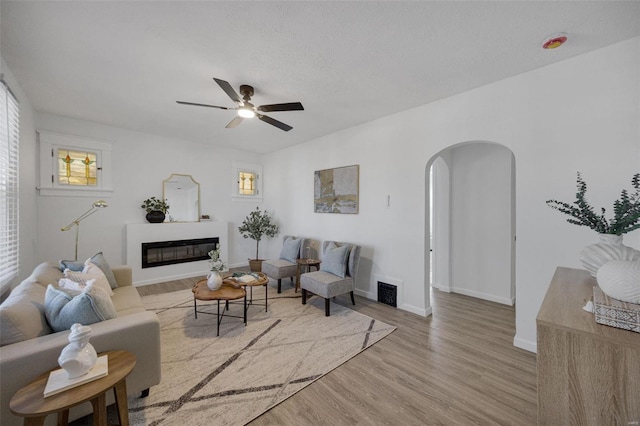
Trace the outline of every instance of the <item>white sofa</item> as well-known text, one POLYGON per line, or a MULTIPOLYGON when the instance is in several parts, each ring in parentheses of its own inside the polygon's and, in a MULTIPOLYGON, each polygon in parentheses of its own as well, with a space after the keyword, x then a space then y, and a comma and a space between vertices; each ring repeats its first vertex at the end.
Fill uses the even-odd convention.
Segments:
MULTIPOLYGON (((41 263, 32 274, 14 289, 0 307, 0 367, 0 424, 4 426, 23 425, 23 419, 12 414, 9 407, 10 400, 16 391, 44 372, 58 367, 57 360, 63 347, 68 344, 69 331, 53 332, 47 323, 44 311, 44 301, 47 284, 56 283, 64 275, 58 266, 52 263, 41 263)), ((98 353, 110 350, 125 350, 135 354, 137 360, 135 368, 127 378, 127 391, 129 395, 139 395, 160 382, 161 375, 160 334, 160 324, 156 314, 145 310, 136 288, 132 286, 132 270, 128 265, 111 268, 119 286, 114 289, 112 300, 118 314, 117 318, 91 324, 92 332, 90 342, 98 353)), ((73 420, 92 412, 91 403, 85 403, 70 410, 69 420, 73 420)), ((56 424, 56 415, 49 415, 45 424, 56 424)), ((113 403, 113 392, 108 392, 107 404, 113 403)))

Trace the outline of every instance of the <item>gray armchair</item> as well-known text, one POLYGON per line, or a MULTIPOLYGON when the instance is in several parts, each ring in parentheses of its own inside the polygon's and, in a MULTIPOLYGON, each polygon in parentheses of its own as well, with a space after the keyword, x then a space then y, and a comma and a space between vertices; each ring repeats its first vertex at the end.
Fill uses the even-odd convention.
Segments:
POLYGON ((297 238, 286 234, 283 238, 283 246, 279 259, 266 260, 262 264, 262 271, 269 277, 276 280, 278 284, 276 292, 281 293, 281 282, 282 278, 290 277, 292 282, 297 273, 297 265, 296 260, 304 256, 304 251, 308 243, 308 239, 304 238, 297 238))
POLYGON ((300 277, 302 292, 302 304, 306 304, 307 292, 308 291, 325 299, 325 315, 330 317, 330 298, 346 293, 350 293, 352 303, 355 306, 354 291, 361 247, 354 244, 330 241, 324 241, 322 245, 322 263, 319 271, 304 274, 300 277))

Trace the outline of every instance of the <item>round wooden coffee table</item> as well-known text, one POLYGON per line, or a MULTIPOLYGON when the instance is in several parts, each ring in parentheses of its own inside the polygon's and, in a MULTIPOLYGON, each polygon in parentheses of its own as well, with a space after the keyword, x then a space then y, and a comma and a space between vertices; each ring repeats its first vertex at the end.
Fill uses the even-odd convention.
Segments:
POLYGON ((197 310, 197 300, 204 301, 217 301, 217 336, 219 336, 219 329, 223 316, 239 318, 243 319, 246 326, 246 291, 238 285, 230 282, 225 278, 222 285, 218 290, 210 290, 207 285, 207 279, 200 279, 195 285, 192 290, 194 297, 194 315, 197 320, 197 313, 213 314, 209 312, 197 310), (244 309, 245 315, 241 317, 224 313, 229 310, 229 300, 235 300, 245 298, 245 305, 244 309), (220 312, 220 300, 225 302, 222 314, 220 312))
POLYGON ((120 350, 98 354, 108 356, 108 374, 103 377, 44 398, 44 392, 50 372, 46 372, 16 392, 10 402, 10 408, 13 414, 24 418, 24 425, 43 425, 47 415, 57 413, 59 426, 68 424, 69 409, 87 401, 91 401, 93 409, 94 426, 107 426, 106 411, 106 392, 110 389, 114 389, 120 425, 129 426, 126 384, 126 378, 136 365, 136 358, 134 354, 120 350))

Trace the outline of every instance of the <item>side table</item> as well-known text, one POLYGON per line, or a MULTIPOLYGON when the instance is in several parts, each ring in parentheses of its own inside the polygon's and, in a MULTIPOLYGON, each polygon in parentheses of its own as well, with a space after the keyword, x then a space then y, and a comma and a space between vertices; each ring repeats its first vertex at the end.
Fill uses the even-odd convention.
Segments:
POLYGON ((98 354, 108 356, 108 374, 103 377, 45 398, 44 391, 50 372, 46 372, 16 392, 10 402, 10 408, 13 414, 24 418, 24 426, 43 425, 47 414, 58 413, 58 425, 64 425, 68 424, 69 409, 87 401, 92 401, 94 426, 107 426, 106 405, 106 392, 113 388, 115 396, 120 425, 129 426, 126 384, 126 378, 135 367, 136 359, 134 354, 120 350, 98 354))
POLYGON ((302 258, 296 260, 297 266, 296 280, 295 289, 296 294, 300 286, 300 275, 305 272, 309 272, 311 267, 315 267, 317 272, 319 270, 319 266, 322 260, 310 258, 302 258), (304 272, 301 271, 304 269, 304 272))
MULTIPOLYGON (((247 321, 247 311, 250 306, 254 305, 252 291, 253 293, 253 287, 264 286, 265 288, 265 312, 269 311, 268 310, 268 287, 269 279, 263 272, 257 272, 258 278, 248 282, 238 282, 238 284, 244 287, 246 292, 248 288, 249 295, 248 300, 245 301, 245 324, 247 321)), ((260 306, 262 304, 255 304, 260 306)), ((247 299, 247 296, 244 297, 247 299)))
POLYGON ((207 286, 207 279, 202 279, 197 282, 193 288, 192 291, 194 295, 194 313, 196 320, 198 312, 208 314, 212 314, 209 312, 197 310, 197 300, 206 301, 217 301, 217 336, 219 336, 219 330, 222 319, 225 316, 225 310, 228 310, 228 304, 230 300, 236 300, 241 298, 245 299, 245 305, 244 309, 245 313, 243 317, 239 317, 232 315, 226 314, 227 317, 243 318, 245 324, 246 326, 246 291, 241 288, 224 281, 221 287, 217 290, 210 290, 207 286), (222 314, 220 314, 220 300, 225 301, 222 314))

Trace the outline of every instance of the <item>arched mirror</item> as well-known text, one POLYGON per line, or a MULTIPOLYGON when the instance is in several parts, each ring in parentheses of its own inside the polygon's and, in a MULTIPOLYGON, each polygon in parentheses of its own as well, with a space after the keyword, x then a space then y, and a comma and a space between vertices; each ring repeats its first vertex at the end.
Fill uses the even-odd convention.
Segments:
POLYGON ((192 222, 199 221, 200 215, 200 190, 199 183, 195 181, 191 175, 177 174, 172 174, 169 178, 163 181, 163 198, 166 199, 170 207, 168 213, 168 219, 172 222, 192 222))

